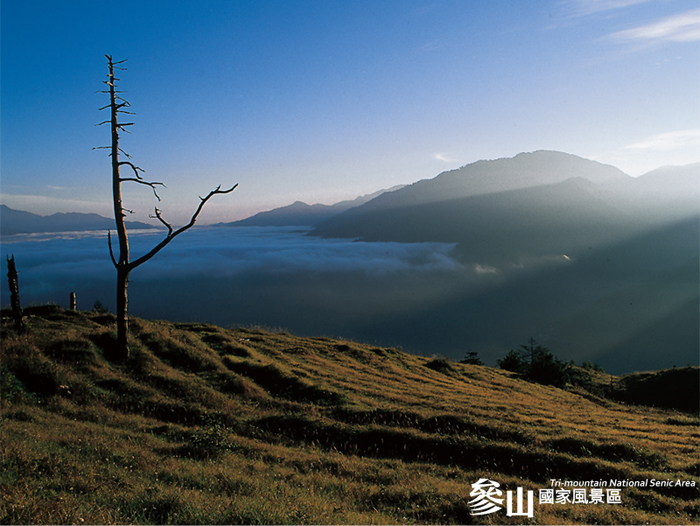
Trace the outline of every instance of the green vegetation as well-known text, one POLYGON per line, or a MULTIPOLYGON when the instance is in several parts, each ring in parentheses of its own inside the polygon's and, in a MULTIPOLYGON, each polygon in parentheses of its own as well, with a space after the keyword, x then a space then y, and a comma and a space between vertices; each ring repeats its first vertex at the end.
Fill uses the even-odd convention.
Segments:
POLYGON ((524 378, 542 384, 563 387, 571 380, 571 367, 554 356, 549 349, 542 346, 531 338, 527 344, 522 344, 517 351, 512 350, 502 359, 496 360, 501 369, 518 373, 524 378))
MULTIPOLYGON (((427 523, 521 524, 524 519, 499 513, 472 517, 469 506, 471 485, 482 477, 497 481, 506 489, 551 488, 550 480, 680 480, 694 482, 694 487, 624 488, 620 505, 540 504, 536 498, 533 524, 697 524, 700 479, 697 455, 700 438, 697 413, 625 404, 596 394, 611 383, 611 377, 593 368, 568 368, 585 373, 590 390, 579 383, 563 389, 520 379, 519 374, 474 364, 414 356, 400 351, 326 338, 306 338, 255 329, 224 329, 203 323, 179 324, 131 319, 132 349, 128 360, 113 362, 105 351, 116 343, 116 317, 105 312, 72 312, 51 306, 25 309, 28 332, 17 335, 10 319, 3 319, 1 374, 2 449, 0 523, 245 523, 249 524, 314 523, 320 524, 427 523)), ((643 377, 645 381, 679 381, 671 370, 643 377)), ((614 378, 614 388, 619 392, 633 380, 614 378)), ((697 377, 698 368, 685 368, 697 377)))
POLYGON ((459 363, 465 364, 480 365, 484 365, 483 361, 478 357, 478 352, 469 351, 465 356, 459 363))

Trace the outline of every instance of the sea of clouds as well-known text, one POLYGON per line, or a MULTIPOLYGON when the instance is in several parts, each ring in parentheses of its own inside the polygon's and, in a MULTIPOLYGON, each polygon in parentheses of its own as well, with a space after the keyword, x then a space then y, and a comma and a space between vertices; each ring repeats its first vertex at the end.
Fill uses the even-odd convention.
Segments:
MULTIPOLYGON (((283 329, 302 336, 324 336, 349 339, 387 347, 402 346, 407 351, 460 359, 469 351, 479 351, 488 363, 495 364, 495 359, 532 336, 566 359, 599 361, 607 370, 626 370, 635 359, 640 367, 649 369, 697 360, 697 267, 688 264, 676 269, 664 260, 643 273, 631 274, 627 271, 634 266, 634 250, 615 251, 580 260, 559 254, 520 259, 513 263, 496 266, 469 260, 453 243, 396 243, 320 238, 301 228, 249 227, 196 227, 177 237, 156 256, 131 272, 129 288, 129 315, 174 321, 212 323, 225 327, 256 325, 283 329), (659 357, 657 343, 673 341, 672 350, 659 357), (610 262, 618 253, 626 256, 614 266, 610 262)), ((7 236, 0 241, 0 259, 13 254, 19 274, 21 306, 52 303, 68 308, 70 292, 76 292, 78 310, 91 310, 97 301, 114 313, 116 273, 110 257, 106 231, 7 236)), ((129 234, 132 261, 146 253, 166 235, 163 230, 133 231, 129 234)), ((5 270, 0 285, 0 304, 6 308, 10 302, 5 270)))
MULTIPOLYGON (((455 244, 439 243, 372 243, 343 239, 326 239, 308 235, 308 229, 259 227, 203 227, 188 231, 177 237, 152 259, 133 271, 132 281, 141 282, 203 277, 224 279, 266 274, 275 275, 305 272, 322 273, 362 273, 368 276, 387 277, 397 273, 428 272, 463 272, 466 268, 451 256, 455 244)), ((21 297, 26 304, 48 302, 63 303, 71 289, 105 288, 100 301, 108 306, 115 272, 109 253, 107 233, 94 231, 10 236, 2 240, 0 250, 3 260, 9 255, 14 255, 20 275, 21 297)), ((129 238, 131 261, 146 253, 164 237, 163 230, 131 231, 129 238)), ((7 283, 3 282, 0 290, 3 306, 9 302, 7 283)), ((112 235, 113 250, 118 256, 118 245, 112 235)))

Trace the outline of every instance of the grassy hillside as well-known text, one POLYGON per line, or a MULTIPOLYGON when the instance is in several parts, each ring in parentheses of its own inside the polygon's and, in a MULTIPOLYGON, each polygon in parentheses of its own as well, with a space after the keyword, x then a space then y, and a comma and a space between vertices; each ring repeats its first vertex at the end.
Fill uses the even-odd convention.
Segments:
MULTIPOLYGON (((564 390, 527 382, 501 370, 409 355, 400 351, 323 338, 304 338, 249 328, 228 330, 211 325, 132 320, 132 357, 125 363, 114 363, 104 353, 115 340, 114 318, 110 315, 43 308, 28 312, 29 334, 17 336, 6 318, 2 326, 2 454, 0 518, 1 523, 384 523, 697 524, 700 478, 698 417, 688 413, 616 403, 579 388, 564 390), (550 480, 673 480, 674 486, 621 488, 621 504, 539 504, 537 490, 552 487, 550 480), (500 483, 503 490, 535 489, 534 519, 505 516, 505 511, 483 516, 470 515, 471 485, 483 477, 500 483), (687 481, 692 487, 675 486, 677 480, 687 481)), ((612 379, 601 373, 591 373, 592 391, 602 390, 612 379)))

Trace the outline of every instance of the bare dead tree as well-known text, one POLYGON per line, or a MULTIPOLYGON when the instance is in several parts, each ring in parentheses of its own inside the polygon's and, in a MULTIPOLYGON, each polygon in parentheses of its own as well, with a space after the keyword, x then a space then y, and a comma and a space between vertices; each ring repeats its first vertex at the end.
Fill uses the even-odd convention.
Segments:
POLYGON ((119 256, 115 256, 111 241, 111 233, 107 232, 110 255, 117 272, 117 341, 116 358, 123 359, 129 356, 128 340, 127 291, 130 273, 134 269, 149 260, 167 245, 177 236, 193 226, 204 206, 214 195, 231 193, 238 185, 237 184, 226 190, 222 190, 220 185, 204 197, 200 197, 200 203, 187 224, 175 230, 162 216, 162 211, 156 207, 153 217, 166 227, 168 232, 165 238, 146 254, 133 261, 130 260, 128 236, 125 224, 125 216, 128 211, 123 205, 121 188, 122 182, 131 182, 150 187, 156 199, 161 201, 156 189, 165 185, 160 182, 146 181, 140 174, 145 171, 128 160, 120 160, 120 152, 128 159, 132 159, 119 146, 120 132, 127 132, 126 127, 133 126, 133 122, 119 123, 119 114, 134 114, 124 109, 130 107, 130 103, 119 95, 122 91, 117 90, 117 83, 120 79, 115 77, 115 70, 125 70, 121 66, 126 60, 114 62, 111 55, 105 55, 108 61, 108 79, 104 82, 109 89, 98 92, 109 94, 110 103, 99 110, 109 109, 111 118, 97 125, 110 124, 111 130, 111 146, 95 148, 98 149, 109 149, 112 167, 112 183, 114 211, 119 248, 119 256), (125 166, 133 172, 133 177, 121 177, 120 168, 125 166))
POLYGON ((10 291, 12 311, 16 329, 19 333, 23 333, 25 329, 20 301, 18 276, 14 259, 14 255, 11 258, 7 255, 8 275, 8 282, 10 291))

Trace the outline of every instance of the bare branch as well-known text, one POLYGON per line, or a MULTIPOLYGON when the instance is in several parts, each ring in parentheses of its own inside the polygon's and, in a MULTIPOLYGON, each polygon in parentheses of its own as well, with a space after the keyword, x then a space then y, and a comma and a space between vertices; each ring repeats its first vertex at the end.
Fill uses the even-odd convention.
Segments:
POLYGON ((200 203, 188 224, 182 227, 174 233, 173 237, 178 234, 190 228, 195 224, 199 214, 208 200, 213 196, 219 194, 227 194, 233 191, 239 184, 235 184, 234 186, 227 190, 220 190, 221 186, 220 184, 216 189, 212 191, 204 198, 200 197, 200 203))
POLYGON ((116 269, 118 266, 118 264, 114 255, 114 254, 111 242, 111 232, 112 231, 108 230, 108 243, 110 255, 112 261, 116 269))
POLYGON ((195 223, 201 211, 208 200, 215 195, 222 194, 228 194, 237 188, 238 184, 236 184, 227 190, 221 190, 221 184, 204 198, 200 197, 200 203, 188 224, 174 231, 170 225, 162 218, 158 209, 156 209, 156 218, 160 220, 169 230, 168 235, 157 245, 149 252, 140 258, 128 264, 128 270, 130 271, 149 260, 161 250, 177 236, 192 227, 195 223))
POLYGON ((168 237, 172 236, 173 228, 170 223, 169 223, 163 219, 161 214, 161 210, 156 207, 154 210, 155 210, 155 215, 150 215, 149 217, 158 219, 161 223, 167 227, 168 231, 168 237))
POLYGON ((219 194, 227 194, 233 191, 239 185, 236 184, 227 190, 221 190, 221 184, 216 189, 212 191, 204 198, 200 197, 200 203, 195 213, 192 217, 190 223, 181 229, 179 229, 183 231, 190 227, 194 225, 196 221, 199 214, 208 200, 213 196, 219 194))
MULTIPOLYGON (((115 88, 114 93, 125 93, 128 91, 124 90, 116 90, 116 82, 122 80, 112 76, 113 80, 114 81, 101 81, 105 84, 111 87, 111 88, 115 88)), ((112 93, 112 89, 108 91, 98 91, 98 93, 112 93)), ((121 97, 115 97, 123 100, 121 97)))
POLYGON ((155 186, 160 186, 165 187, 164 183, 158 182, 151 182, 145 181, 139 177, 137 178, 120 178, 120 182, 127 182, 125 181, 135 182, 152 188, 154 195, 159 202, 161 199, 157 193, 155 186))
MULTIPOLYGON (((135 174, 135 175, 138 179, 142 179, 140 175, 139 176, 138 171, 145 173, 145 170, 139 167, 128 161, 120 161, 118 164, 119 166, 124 165, 130 166, 133 170, 135 174)), ((162 183, 154 183, 159 185, 166 186, 162 183)))
POLYGON ((106 124, 110 124, 111 122, 111 120, 107 120, 100 123, 94 125, 96 126, 100 126, 106 124))

